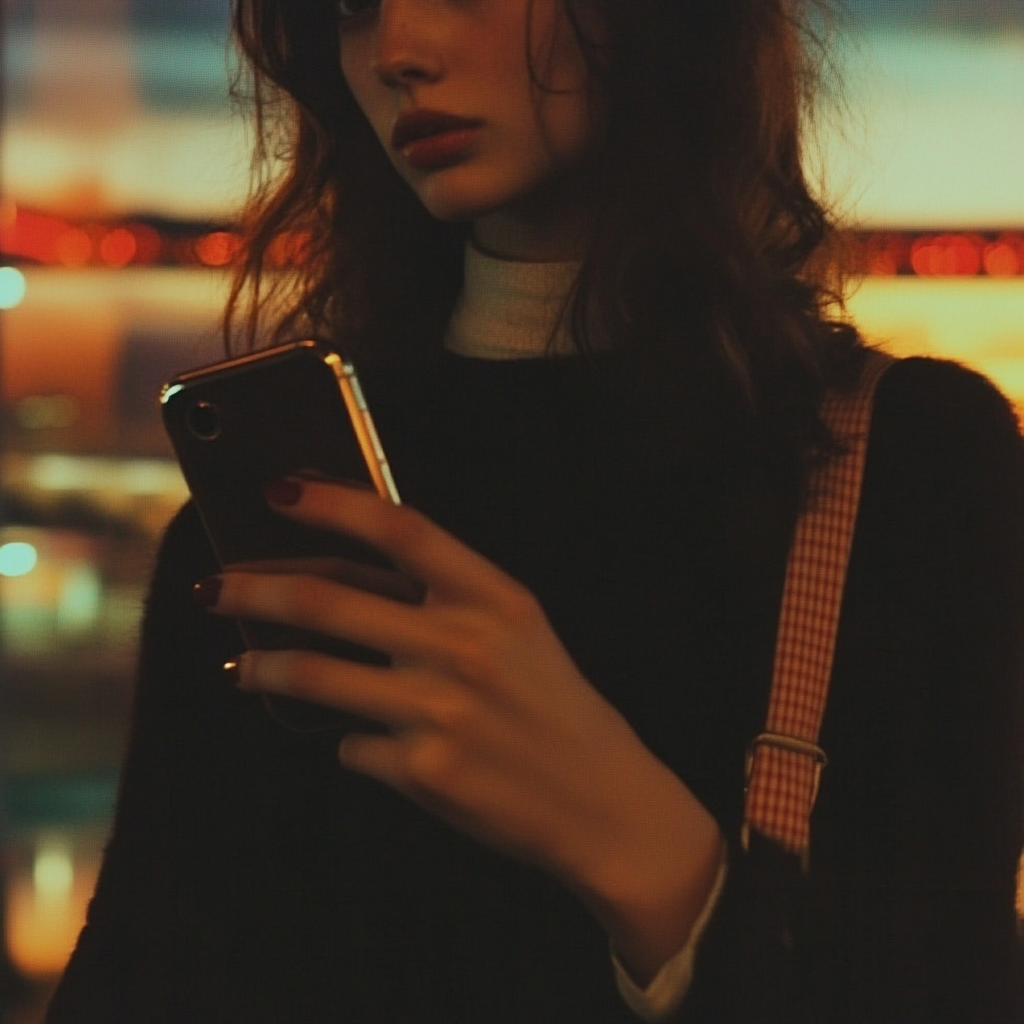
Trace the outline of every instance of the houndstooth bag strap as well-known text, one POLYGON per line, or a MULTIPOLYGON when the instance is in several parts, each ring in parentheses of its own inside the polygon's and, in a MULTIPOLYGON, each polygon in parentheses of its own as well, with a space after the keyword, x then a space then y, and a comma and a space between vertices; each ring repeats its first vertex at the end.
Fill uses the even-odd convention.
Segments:
POLYGON ((806 871, 808 864, 811 814, 827 757, 818 742, 827 699, 844 587, 864 471, 876 385, 894 358, 873 350, 867 358, 858 387, 848 394, 828 393, 821 411, 826 424, 846 450, 810 475, 808 506, 798 520, 789 556, 777 638, 768 718, 765 731, 752 741, 746 757, 746 805, 742 836, 743 849, 747 849, 752 828, 801 857, 806 871))

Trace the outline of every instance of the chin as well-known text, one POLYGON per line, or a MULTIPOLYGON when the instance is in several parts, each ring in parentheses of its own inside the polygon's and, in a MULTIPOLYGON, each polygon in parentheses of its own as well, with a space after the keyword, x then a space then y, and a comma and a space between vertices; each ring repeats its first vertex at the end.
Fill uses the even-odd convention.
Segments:
POLYGON ((494 182, 481 181, 478 176, 461 172, 469 168, 456 167, 437 172, 428 179, 420 182, 414 188, 420 200, 429 213, 438 220, 449 222, 471 221, 482 217, 515 203, 521 194, 521 190, 494 182))

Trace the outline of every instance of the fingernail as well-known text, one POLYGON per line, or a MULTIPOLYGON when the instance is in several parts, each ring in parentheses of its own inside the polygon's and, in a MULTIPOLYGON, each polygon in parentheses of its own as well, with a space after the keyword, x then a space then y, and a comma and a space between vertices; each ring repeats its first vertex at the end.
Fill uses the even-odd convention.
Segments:
POLYGON ((266 499, 270 504, 285 507, 295 506, 300 501, 304 491, 304 485, 297 480, 289 478, 272 482, 265 487, 264 492, 266 499))
POLYGON ((209 577, 194 585, 192 595, 196 604, 203 608, 213 608, 218 602, 223 586, 223 580, 219 577, 209 577))
POLYGON ((233 686, 240 687, 240 667, 238 661, 226 661, 222 667, 223 671, 233 686))

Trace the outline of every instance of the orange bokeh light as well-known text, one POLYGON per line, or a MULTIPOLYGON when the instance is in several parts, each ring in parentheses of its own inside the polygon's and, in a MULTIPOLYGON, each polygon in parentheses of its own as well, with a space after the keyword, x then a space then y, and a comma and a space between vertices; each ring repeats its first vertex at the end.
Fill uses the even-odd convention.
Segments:
POLYGON ((911 265, 915 273, 921 276, 976 276, 982 268, 982 240, 974 236, 962 234, 945 234, 936 236, 925 236, 915 242, 911 250, 911 265))
POLYGON ((60 218, 29 210, 19 209, 13 203, 4 209, 4 214, 0 219, 0 246, 5 256, 26 258, 44 263, 57 263, 56 242, 69 228, 68 224, 60 218))
POLYGON ((59 234, 54 243, 54 253, 57 261, 67 267, 74 268, 86 265, 91 259, 93 252, 93 242, 89 235, 84 230, 77 228, 70 228, 59 234))
POLYGON ((983 255, 983 262, 986 273, 992 277, 1002 278, 1019 276, 1024 268, 1021 240, 1005 234, 997 241, 986 246, 983 255))
POLYGON ((986 272, 990 277, 1010 277, 1017 276, 1020 271, 1020 259, 1016 250, 1006 242, 997 242, 986 246, 983 259, 986 272))
POLYGON ((125 228, 118 228, 105 235, 99 243, 99 254, 101 259, 106 265, 117 268, 123 267, 132 262, 138 250, 138 245, 135 235, 129 230, 125 228))
POLYGON ((194 245, 195 254, 202 263, 208 266, 223 267, 229 265, 240 248, 241 242, 237 235, 229 232, 213 232, 198 239, 194 245))
POLYGON ((94 892, 99 866, 97 860, 82 864, 77 864, 71 889, 63 898, 52 900, 41 899, 34 889, 31 876, 25 873, 18 873, 8 882, 6 896, 6 918, 4 927, 9 955, 16 967, 29 978, 50 978, 58 976, 67 964, 85 920, 88 904, 94 892))

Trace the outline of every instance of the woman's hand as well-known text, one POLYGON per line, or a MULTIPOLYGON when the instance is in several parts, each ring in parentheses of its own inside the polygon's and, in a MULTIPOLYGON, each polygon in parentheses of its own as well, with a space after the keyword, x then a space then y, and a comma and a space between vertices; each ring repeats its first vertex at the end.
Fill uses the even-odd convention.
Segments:
POLYGON ((347 534, 376 548, 426 590, 419 606, 383 597, 316 576, 225 571, 214 611, 226 615, 279 622, 354 642, 390 655, 390 668, 358 664, 307 651, 251 651, 240 657, 238 676, 242 689, 289 695, 365 716, 386 725, 389 735, 349 734, 338 748, 342 765, 388 784, 479 841, 548 870, 579 894, 608 930, 620 956, 641 983, 684 944, 713 884, 722 842, 714 821, 678 778, 645 748, 626 721, 584 678, 550 626, 539 603, 525 587, 411 508, 392 506, 370 492, 328 483, 290 480, 268 489, 277 509, 297 521, 347 534))

